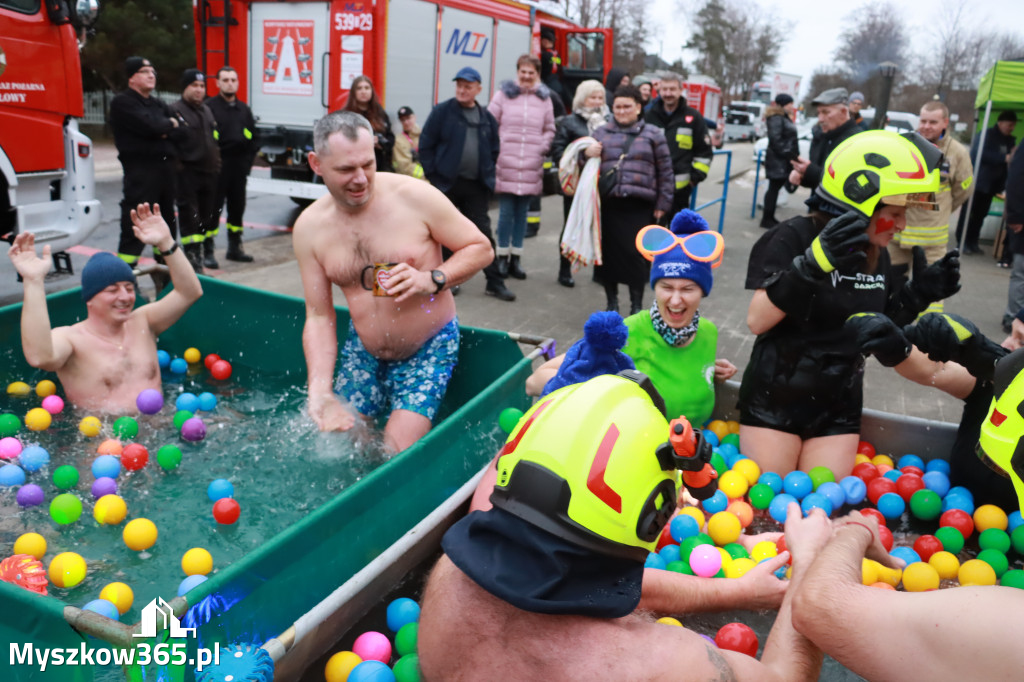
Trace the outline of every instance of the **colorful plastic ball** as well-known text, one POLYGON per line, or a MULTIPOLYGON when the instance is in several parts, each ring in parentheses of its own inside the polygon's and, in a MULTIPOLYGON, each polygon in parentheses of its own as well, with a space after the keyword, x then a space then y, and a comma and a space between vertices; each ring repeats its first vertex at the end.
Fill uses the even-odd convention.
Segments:
POLYGON ((924 472, 922 479, 927 489, 935 492, 940 498, 945 496, 949 492, 950 486, 948 475, 942 471, 933 470, 924 472))
POLYGON ((706 428, 714 433, 718 438, 720 442, 726 436, 730 433, 727 425, 724 420, 716 419, 707 424, 706 428))
POLYGON ((739 437, 738 432, 732 431, 727 421, 727 428, 731 430, 721 439, 721 444, 729 444, 739 449, 739 437))
POLYGON ((1012 544, 1010 536, 1005 530, 993 527, 994 528, 988 528, 981 532, 978 539, 979 548, 983 550, 988 549, 992 549, 1005 554, 1009 551, 1012 544))
POLYGON ((18 459, 21 467, 28 472, 34 472, 48 465, 50 461, 50 456, 47 450, 37 445, 31 445, 23 449, 18 459))
POLYGON ((349 675, 347 682, 398 682, 392 670, 385 663, 374 660, 369 660, 361 663, 355 667, 349 675))
POLYGON ((896 489, 895 482, 883 476, 881 476, 870 481, 867 485, 867 498, 872 504, 877 505, 880 498, 887 493, 895 493, 896 489))
POLYGON ((779 551, 778 547, 775 542, 769 541, 760 541, 751 549, 751 558, 758 563, 766 559, 773 558, 778 555, 779 551))
POLYGON ((1013 587, 1019 589, 1024 589, 1024 570, 1016 569, 1005 571, 1000 580, 1000 585, 1008 587, 1013 587))
POLYGON ((40 534, 33 532, 21 534, 16 540, 13 547, 13 554, 28 554, 41 561, 47 550, 47 544, 45 538, 40 534))
POLYGON ((680 514, 673 517, 669 524, 669 528, 671 536, 677 543, 700 532, 700 528, 695 520, 691 515, 680 514))
POLYGON ((871 508, 864 508, 857 511, 864 516, 870 516, 876 520, 880 527, 884 527, 887 526, 887 521, 884 515, 881 514, 877 509, 871 508))
POLYGON ((162 469, 169 471, 175 469, 180 463, 182 459, 182 452, 177 446, 168 444, 161 447, 157 452, 156 458, 159 465, 162 469))
POLYGON ((111 525, 116 525, 122 522, 125 518, 127 514, 127 507, 123 499, 119 496, 115 494, 108 494, 98 499, 93 510, 93 514, 96 521, 102 524, 111 525))
POLYGON ((53 381, 46 379, 37 382, 35 389, 36 395, 41 398, 45 398, 55 394, 57 390, 57 386, 53 381))
POLYGON ((913 549, 920 557, 922 561, 928 562, 933 555, 937 552, 943 551, 943 546, 940 540, 933 535, 925 534, 918 537, 913 544, 913 549))
POLYGON ((9 413, 0 415, 0 438, 6 438, 16 435, 20 430, 22 425, 20 420, 16 415, 9 413))
POLYGON ((419 661, 418 654, 413 653, 402 657, 395 663, 392 669, 396 682, 420 682, 421 678, 419 667, 419 661))
POLYGON ((79 479, 79 473, 75 467, 70 465, 62 465, 54 470, 52 477, 55 486, 61 490, 68 490, 77 486, 79 479))
POLYGON ((199 363, 202 358, 200 351, 196 348, 190 346, 183 354, 183 358, 190 364, 195 364, 199 363))
POLYGON ((763 483, 758 483, 750 488, 748 495, 751 504, 755 509, 764 510, 768 508, 775 494, 771 487, 763 483))
POLYGON ((727 442, 723 438, 723 442, 719 445, 718 450, 722 457, 729 461, 738 454, 738 447, 735 445, 727 442))
POLYGON ((177 592, 177 596, 185 596, 190 591, 200 584, 207 581, 208 577, 205 575, 198 574, 194 575, 191 575, 182 580, 178 587, 177 592))
POLYGON ((233 484, 226 479, 216 479, 208 485, 207 494, 210 500, 215 502, 223 498, 233 497, 234 493, 233 484))
POLYGON ((138 423, 134 418, 127 416, 122 416, 115 420, 112 426, 112 431, 114 435, 122 440, 129 440, 135 438, 138 434, 139 428, 138 423))
POLYGON ((365 661, 375 660, 385 663, 389 662, 391 657, 392 647, 391 643, 387 636, 379 632, 373 631, 367 631, 358 636, 354 642, 352 647, 352 651, 365 661))
POLYGON ((793 502, 797 501, 795 497, 787 493, 783 493, 775 496, 769 506, 769 514, 777 523, 784 524, 788 513, 788 505, 793 502))
POLYGON ((958 530, 963 535, 964 539, 970 538, 974 530, 974 523, 972 517, 964 511, 959 509, 951 509, 941 514, 939 522, 940 527, 952 527, 958 530))
POLYGON ((188 411, 194 413, 200 409, 199 397, 194 394, 189 392, 184 392, 178 396, 175 402, 176 409, 179 411, 188 411))
POLYGON ((507 434, 511 434, 523 416, 523 411, 514 407, 509 407, 504 409, 500 412, 498 421, 500 429, 507 434))
POLYGON ((997 578, 1001 577, 1009 568, 1009 562, 1007 556, 1003 553, 995 549, 985 549, 978 552, 977 559, 984 561, 992 567, 996 574, 997 578))
POLYGON ((415 600, 405 597, 401 597, 392 601, 386 608, 386 619, 389 630, 396 633, 405 625, 409 623, 418 622, 420 615, 420 606, 415 600))
POLYGON ((817 491, 821 484, 828 482, 835 482, 835 475, 830 469, 824 466, 815 466, 808 473, 811 479, 815 491, 817 491))
POLYGON ((894 538, 892 533, 885 525, 879 525, 878 530, 880 540, 886 551, 891 551, 894 544, 894 538))
POLYGON ((746 477, 742 474, 736 471, 727 471, 718 479, 718 489, 724 493, 729 499, 733 500, 743 497, 747 492, 750 485, 746 477))
POLYGON ((60 396, 54 395, 49 395, 42 400, 42 409, 52 416, 61 413, 65 405, 64 401, 60 396))
POLYGON ((904 589, 909 592, 921 592, 935 590, 939 588, 940 582, 940 577, 936 569, 928 563, 918 562, 907 564, 903 571, 902 578, 904 589))
POLYGON ((743 528, 749 527, 753 521, 754 513, 751 505, 741 499, 731 501, 726 511, 736 515, 740 522, 743 528))
POLYGON ((946 580, 957 579, 960 566, 958 558, 953 554, 944 550, 936 552, 928 559, 928 563, 934 567, 941 579, 946 580))
POLYGON ((1024 524, 1014 529, 1010 535, 1013 548, 1018 554, 1024 555, 1024 529, 1024 524))
POLYGON ((974 524, 979 533, 989 529, 997 529, 1005 531, 1008 526, 1008 516, 1000 507, 990 504, 978 506, 973 515, 974 524))
POLYGON ((102 428, 102 423, 96 416, 87 416, 82 419, 79 424, 79 431, 85 436, 90 438, 98 436, 102 428))
POLYGON ((350 677, 352 670, 364 661, 358 655, 351 651, 342 651, 336 653, 330 657, 325 667, 325 682, 346 682, 350 677))
POLYGON ((1018 527, 1024 524, 1024 515, 1018 510, 1008 514, 1008 523, 1007 532, 1011 533, 1018 527))
POLYGON ((120 456, 124 448, 124 447, 120 440, 111 438, 104 441, 97 447, 97 453, 101 455, 105 455, 120 456))
POLYGON ((29 395, 31 388, 28 384, 22 381, 16 381, 9 384, 7 388, 7 392, 9 395, 21 397, 29 395))
POLYGON ((932 520, 938 518, 942 512, 942 501, 939 495, 934 491, 930 489, 924 489, 914 492, 910 499, 909 505, 912 515, 917 518, 923 520, 932 520))
POLYGON ((742 531, 742 524, 738 517, 734 514, 728 511, 723 511, 714 514, 708 521, 708 533, 712 538, 716 545, 722 546, 736 541, 739 537, 742 531))
POLYGON ((120 615, 116 605, 105 599, 101 598, 89 602, 81 608, 86 611, 91 611, 103 616, 112 620, 119 621, 120 615))
POLYGON ((934 534, 942 543, 944 550, 953 554, 958 554, 963 548, 965 539, 961 532, 955 528, 950 526, 938 528, 934 534))
MULTIPOLYGON (((666 566, 667 565, 675 561, 679 561, 681 557, 681 545, 667 545, 659 550, 658 555, 666 566)), ((692 550, 692 546, 688 548, 692 550)))
POLYGON ((171 356, 167 351, 163 350, 157 350, 157 356, 158 364, 161 369, 165 369, 168 368, 171 361, 171 356))
POLYGON ((885 493, 879 499, 877 503, 878 510, 888 519, 897 519, 902 515, 906 508, 906 504, 901 496, 896 493, 885 493))
POLYGON ((920 490, 925 489, 925 485, 921 477, 913 474, 903 473, 896 481, 896 491, 899 496, 903 498, 904 502, 909 502, 913 494, 920 490))
POLYGON ((205 438, 207 431, 205 424, 200 417, 191 417, 182 424, 181 431, 182 438, 190 442, 199 442, 205 438))
MULTIPOLYGON (((832 481, 825 481, 816 488, 815 492, 824 497, 831 503, 833 511, 839 510, 846 502, 846 496, 844 491, 839 483, 832 481)), ((854 479, 859 482, 859 479, 854 479)))
POLYGON ((925 468, 925 464, 922 458, 914 454, 905 454, 898 459, 897 464, 898 469, 902 470, 906 467, 915 467, 922 470, 925 468))
POLYGON ((870 458, 875 456, 876 450, 874 446, 869 442, 861 440, 858 444, 857 451, 856 449, 857 454, 861 454, 866 456, 870 458))
POLYGON ((23 448, 21 441, 14 437, 7 437, 0 439, 0 459, 13 459, 19 456, 23 448))
POLYGON ((78 497, 70 493, 63 493, 56 496, 51 502, 49 512, 52 519, 59 524, 66 525, 73 523, 81 516, 82 508, 82 504, 78 497))
POLYGON ((948 494, 965 497, 968 500, 973 503, 974 501, 974 496, 972 492, 966 486, 952 486, 948 494))
POLYGON ((813 482, 810 476, 806 472, 800 471, 793 471, 786 475, 783 480, 783 490, 788 494, 800 501, 813 490, 813 482))
POLYGON ((867 492, 866 484, 862 478, 854 475, 843 477, 839 483, 845 497, 845 503, 849 505, 857 505, 865 499, 867 492))
POLYGON ((100 477, 95 480, 91 487, 91 492, 94 499, 99 499, 107 495, 117 494, 117 483, 113 478, 107 477, 100 477))
POLYGON ((215 395, 209 392, 204 392, 198 395, 199 407, 202 411, 211 411, 215 409, 218 401, 215 395))
POLYGON ((749 558, 749 554, 745 548, 738 542, 733 542, 722 546, 722 549, 725 550, 732 560, 743 558, 749 558))
POLYGON ((32 507, 40 505, 44 502, 45 498, 44 492, 41 487, 35 484, 23 484, 18 490, 16 494, 16 501, 18 505, 24 508, 32 507))
POLYGON ((79 584, 85 577, 87 573, 87 564, 79 554, 72 552, 63 552, 54 557, 51 561, 48 568, 48 575, 51 582, 56 586, 62 588, 72 588, 79 584))
POLYGON ((943 499, 943 511, 958 510, 965 512, 968 516, 972 515, 975 510, 975 506, 972 499, 964 495, 950 491, 943 499))
POLYGON ((717 434, 709 429, 705 428, 701 431, 706 442, 713 448, 717 448, 720 444, 720 440, 717 434))
POLYGON ((714 451, 711 458, 710 463, 720 477, 730 469, 726 460, 718 451, 714 451))
POLYGON ((900 478, 902 474, 898 470, 894 469, 888 469, 882 473, 882 476, 886 478, 894 483, 900 478))
POLYGON ((921 468, 912 466, 910 466, 899 468, 899 471, 903 474, 909 474, 914 475, 918 477, 922 477, 925 471, 921 468))
POLYGON ((125 446, 121 455, 121 462, 125 469, 129 471, 136 471, 145 467, 149 460, 149 454, 147 449, 142 445, 138 443, 132 443, 125 446))
POLYGON ((958 578, 961 586, 969 586, 973 585, 982 586, 994 585, 997 580, 996 572, 990 564, 980 559, 971 559, 962 564, 958 572, 958 578))
POLYGON ((760 644, 754 630, 743 623, 733 622, 725 625, 716 632, 715 643, 719 648, 742 653, 755 658, 760 644))
POLYGON ((890 468, 895 468, 895 464, 891 457, 883 454, 879 454, 872 458, 872 463, 876 466, 886 466, 890 468))
POLYGON ((701 505, 705 512, 712 515, 725 510, 728 506, 729 500, 726 494, 720 490, 716 490, 712 496, 702 502, 701 505))
POLYGON ((890 552, 890 555, 902 559, 907 566, 922 561, 921 557, 910 547, 901 546, 893 548, 890 552))
POLYGON ((221 360, 220 355, 212 353, 207 355, 204 359, 204 363, 205 367, 209 370, 215 362, 221 360))
POLYGON ((136 399, 136 405, 140 413, 147 414, 156 414, 162 409, 164 401, 162 392, 159 389, 149 388, 140 392, 136 399))
POLYGON ((190 549, 184 553, 181 562, 182 569, 186 575, 208 575, 213 567, 213 559, 211 554, 206 549, 197 547, 190 549))
POLYGON ((181 375, 185 374, 188 370, 188 363, 182 358, 173 358, 169 364, 169 369, 172 374, 181 375))
POLYGON ((401 626, 397 632, 395 639, 395 650, 399 656, 404 656, 414 653, 418 650, 417 644, 418 636, 418 621, 411 621, 401 626))
POLYGON ((940 459, 932 459, 927 462, 925 468, 926 473, 934 471, 943 473, 948 475, 950 471, 950 465, 948 461, 940 459))
POLYGON ((122 535, 123 540, 128 548, 134 551, 140 552, 148 549, 154 545, 158 537, 158 530, 155 524, 147 518, 136 518, 126 524, 123 530, 122 535))
POLYGON ((231 498, 223 498, 216 501, 213 506, 212 513, 217 523, 224 525, 230 525, 235 523, 239 519, 240 513, 240 506, 238 502, 231 498))
POLYGON ((185 421, 186 421, 194 416, 192 412, 186 411, 176 411, 176 412, 173 418, 173 422, 176 429, 180 430, 185 421))
POLYGON ((863 462, 855 465, 852 471, 852 475, 861 479, 866 485, 876 478, 880 477, 881 473, 875 464, 868 462, 863 462))
POLYGON ((211 376, 215 379, 221 381, 227 380, 232 375, 232 365, 227 361, 222 359, 212 364, 212 365, 209 369, 211 376))
POLYGON ((689 555, 688 562, 695 575, 706 578, 716 575, 722 567, 722 556, 714 546, 710 545, 697 545, 689 555))
POLYGON ((657 552, 650 552, 645 560, 644 567, 649 568, 664 570, 667 564, 663 558, 657 552))
POLYGON ((736 462, 732 470, 744 476, 747 481, 749 487, 757 483, 759 478, 762 474, 759 465, 753 460, 748 458, 744 458, 736 462))
POLYGON ((121 464, 117 457, 105 454, 97 457, 93 462, 91 468, 94 477, 98 478, 102 477, 115 478, 120 474, 121 468, 121 464))
POLYGON ((117 612, 122 615, 130 609, 134 601, 134 594, 131 588, 126 584, 122 582, 113 582, 106 585, 100 592, 100 598, 112 603, 116 608, 117 612))
POLYGON ((811 492, 805 496, 801 502, 801 507, 802 511, 805 516, 809 515, 813 509, 820 509, 825 512, 826 516, 831 516, 833 509, 832 505, 828 498, 816 492, 811 492))

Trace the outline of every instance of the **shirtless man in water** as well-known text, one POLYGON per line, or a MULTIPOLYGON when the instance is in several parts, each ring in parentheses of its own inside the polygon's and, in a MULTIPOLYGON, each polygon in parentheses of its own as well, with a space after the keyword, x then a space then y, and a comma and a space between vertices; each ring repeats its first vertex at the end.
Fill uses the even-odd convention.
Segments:
POLYGON ((429 431, 457 359, 459 333, 451 287, 464 282, 494 259, 489 242, 437 189, 414 178, 390 173, 376 175, 372 128, 363 117, 352 112, 334 112, 317 121, 314 131, 314 150, 308 155, 311 168, 322 178, 329 192, 304 211, 294 225, 293 244, 303 284, 307 312, 302 341, 307 362, 310 415, 321 430, 347 430, 355 425, 355 415, 339 401, 335 389, 361 414, 370 418, 389 413, 384 443, 392 452, 406 449, 429 431), (342 288, 352 319, 336 382, 337 334, 332 284, 342 288), (367 287, 366 269, 374 264, 395 263, 386 282, 386 296, 375 296, 367 287), (454 252, 448 260, 442 261, 441 246, 454 252))
POLYGON ((175 288, 161 299, 135 309, 136 283, 131 267, 111 253, 101 252, 93 255, 82 271, 82 293, 87 309, 87 319, 72 325, 51 329, 43 282, 51 264, 50 245, 44 246, 41 258, 35 253, 33 233, 19 233, 9 251, 9 257, 24 281, 24 299, 21 321, 22 345, 27 362, 33 367, 56 373, 69 401, 81 408, 113 413, 134 411, 136 396, 146 388, 160 388, 161 380, 156 351, 156 337, 177 321, 202 294, 201 284, 161 216, 159 205, 141 204, 130 213, 135 235, 142 243, 158 247, 165 258, 175 288))

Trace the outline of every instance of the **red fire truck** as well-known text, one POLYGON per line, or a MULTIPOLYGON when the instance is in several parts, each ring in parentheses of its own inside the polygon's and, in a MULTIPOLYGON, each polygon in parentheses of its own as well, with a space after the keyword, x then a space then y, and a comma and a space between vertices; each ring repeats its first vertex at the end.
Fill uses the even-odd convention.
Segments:
POLYGON ((410 105, 423 122, 433 105, 454 96, 453 77, 461 67, 472 66, 483 76, 481 102, 488 102, 498 83, 515 75, 515 58, 524 53, 540 54, 540 27, 552 27, 556 36, 555 51, 561 56, 560 75, 570 94, 582 79, 602 79, 612 63, 611 29, 584 29, 558 14, 556 3, 527 0, 318 0, 289 1, 241 0, 194 0, 198 66, 212 78, 225 62, 237 70, 240 82, 239 96, 249 103, 257 119, 262 156, 248 183, 252 190, 306 199, 317 198, 325 189, 316 184, 305 159, 312 146, 312 127, 318 118, 345 105, 352 79, 361 74, 370 77, 395 126, 397 108, 410 105))
POLYGON ((84 240, 98 226, 101 216, 99 200, 95 199, 92 147, 90 139, 79 132, 76 117, 83 116, 83 94, 77 32, 94 21, 98 7, 95 0, 80 0, 70 3, 63 0, 0 0, 0 175, 0 236, 11 240, 14 234, 27 231, 35 233, 37 242, 51 245, 57 269, 69 268, 70 260, 57 253, 84 240))

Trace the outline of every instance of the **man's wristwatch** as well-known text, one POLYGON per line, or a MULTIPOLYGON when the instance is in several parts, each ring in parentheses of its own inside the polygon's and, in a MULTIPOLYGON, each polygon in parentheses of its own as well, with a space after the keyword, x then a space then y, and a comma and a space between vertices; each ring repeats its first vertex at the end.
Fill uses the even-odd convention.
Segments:
POLYGON ((447 283, 447 278, 444 272, 436 269, 431 271, 431 278, 436 287, 435 293, 440 293, 447 283))

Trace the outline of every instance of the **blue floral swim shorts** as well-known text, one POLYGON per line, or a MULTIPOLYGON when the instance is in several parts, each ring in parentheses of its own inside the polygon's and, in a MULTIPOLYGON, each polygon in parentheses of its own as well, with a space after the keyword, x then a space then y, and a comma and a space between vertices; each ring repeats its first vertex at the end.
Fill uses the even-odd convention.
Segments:
POLYGON ((413 355, 401 361, 389 361, 378 359, 367 351, 350 320, 347 340, 341 352, 340 366, 335 385, 335 392, 342 395, 362 414, 374 418, 383 414, 399 409, 408 410, 424 416, 432 421, 441 403, 458 359, 460 336, 457 318, 453 318, 413 355))

